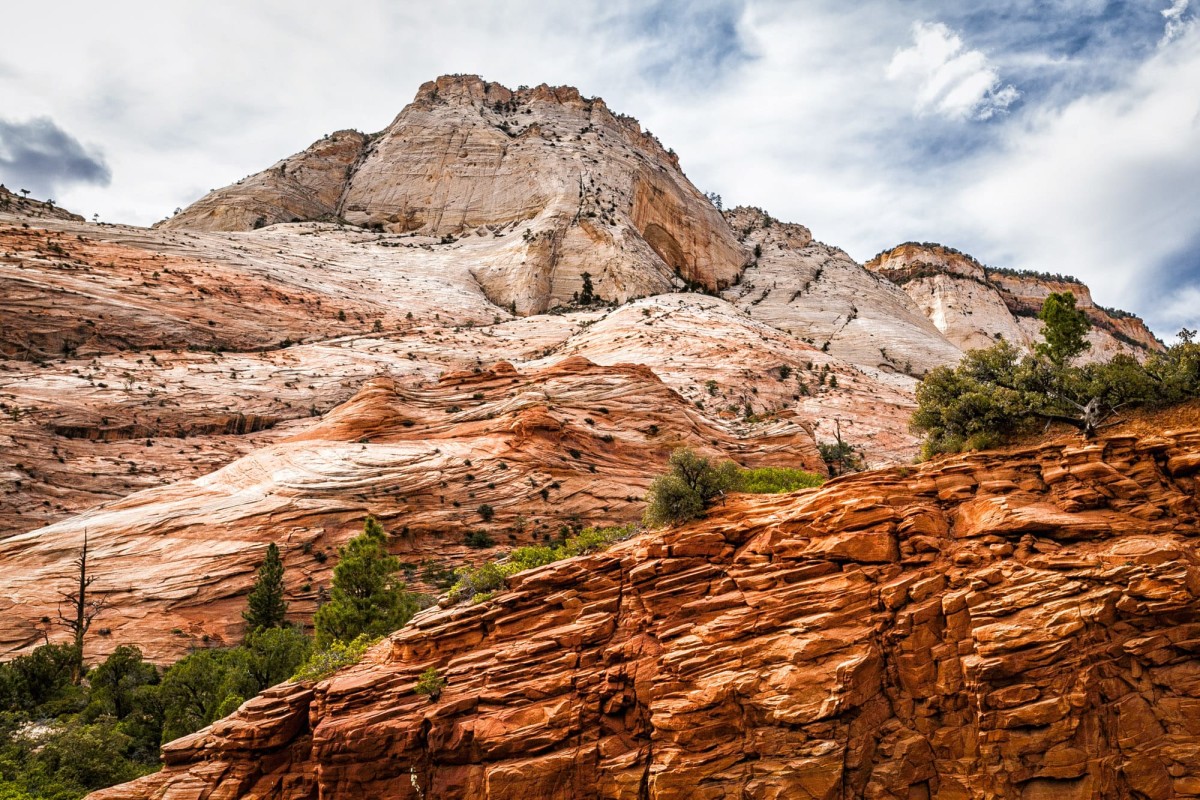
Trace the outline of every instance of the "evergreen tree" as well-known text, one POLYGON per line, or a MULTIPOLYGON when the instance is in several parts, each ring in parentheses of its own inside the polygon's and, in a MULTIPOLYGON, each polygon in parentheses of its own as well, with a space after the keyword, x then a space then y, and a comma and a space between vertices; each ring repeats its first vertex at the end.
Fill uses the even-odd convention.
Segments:
POLYGON ((580 305, 590 306, 597 302, 598 299, 594 292, 594 287, 592 282, 590 273, 586 272, 582 272, 582 290, 578 297, 580 305))
POLYGON ((1092 326, 1085 313, 1077 309, 1075 296, 1071 292, 1050 293, 1038 315, 1044 324, 1040 331, 1045 341, 1037 346, 1038 354, 1046 357, 1057 367, 1064 367, 1072 360, 1090 348, 1091 344, 1086 338, 1087 332, 1092 326))
POLYGON ((339 550, 339 562, 334 570, 330 601, 317 610, 314 620, 317 648, 325 649, 336 640, 347 644, 363 633, 373 636, 382 636, 403 626, 417 611, 417 596, 406 591, 403 583, 398 580, 399 561, 387 553, 385 532, 379 522, 368 516, 362 534, 355 537, 339 550))
POLYGON ((242 614, 251 632, 257 629, 279 627, 284 624, 288 603, 284 600, 283 567, 277 545, 272 542, 268 547, 265 559, 259 568, 253 588, 248 598, 248 609, 242 614))

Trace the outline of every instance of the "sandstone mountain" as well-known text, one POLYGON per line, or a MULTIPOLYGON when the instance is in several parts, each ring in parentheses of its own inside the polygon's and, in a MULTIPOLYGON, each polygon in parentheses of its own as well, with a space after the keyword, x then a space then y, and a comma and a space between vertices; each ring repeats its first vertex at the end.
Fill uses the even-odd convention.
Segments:
MULTIPOLYGON (((328 590, 334 553, 372 513, 382 518, 411 585, 435 593, 448 570, 581 527, 638 520, 647 486, 680 444, 747 466, 780 465, 825 472, 819 448, 844 435, 871 467, 908 464, 919 441, 907 426, 918 376, 1000 336, 1031 347, 1039 324, 1031 317, 1048 291, 1072 289, 1094 322, 1094 355, 1160 347, 1137 318, 1095 307, 1081 283, 991 270, 946 247, 903 245, 862 267, 841 250, 755 207, 720 211, 685 178, 676 157, 636 122, 565 86, 511 90, 469 75, 434 80, 378 135, 343 130, 260 173, 211 194, 153 229, 90 223, 57 207, 0 192, 0 655, 9 656, 63 634, 49 628, 86 531, 96 585, 110 603, 86 647, 91 661, 129 643, 159 662, 241 639, 245 596, 266 545, 281 545, 292 618, 305 623, 328 590)), ((215 727, 166 748, 167 771, 102 797, 1127 797, 1193 793, 1190 649, 1200 432, 1184 430, 1159 437, 1116 436, 1087 448, 1068 443, 862 475, 789 497, 731 499, 712 519, 520 576, 492 603, 428 610, 357 667, 320 684, 279 686, 215 727), (432 664, 452 681, 433 705, 411 694, 414 675, 432 664)))
POLYGON ((679 170, 678 159, 631 118, 611 113, 602 100, 582 97, 575 88, 544 86, 514 91, 474 76, 446 76, 422 86, 415 99, 385 130, 371 136, 344 130, 236 185, 214 192, 161 225, 174 230, 243 231, 283 222, 337 219, 391 233, 417 233, 434 237, 505 236, 505 245, 478 259, 472 270, 492 303, 526 314, 565 304, 583 290, 582 273, 588 272, 600 297, 620 302, 638 296, 669 291, 687 281, 715 290, 732 284, 749 258, 713 207, 679 170))
POLYGON ((936 366, 956 362, 961 354, 958 343, 947 340, 912 299, 892 283, 864 269, 840 249, 815 242, 804 226, 779 222, 760 209, 739 208, 726 213, 727 221, 755 248, 758 258, 744 273, 739 285, 726 291, 724 296, 753 317, 796 335, 824 351, 869 370, 918 375, 936 366))
POLYGON ((363 662, 315 685, 292 683, 274 688, 226 719, 164 748, 164 771, 91 798, 264 797, 298 800, 317 797, 474 798, 892 798, 1168 798, 1200 795, 1200 736, 1196 716, 1200 436, 1195 427, 1157 436, 1119 435, 1082 446, 1075 440, 848 477, 816 489, 774 498, 735 498, 706 521, 637 538, 612 549, 518 574, 496 598, 476 605, 429 609, 368 653, 363 662), (420 672, 433 667, 448 684, 434 701, 413 691, 420 672))
POLYGON ((901 286, 942 333, 962 350, 988 347, 1001 337, 1029 350, 1040 340, 1038 313, 1046 297, 1053 292, 1069 292, 1076 296, 1077 306, 1085 311, 1094 326, 1088 336, 1092 346, 1082 360, 1106 360, 1120 352, 1143 356, 1147 351, 1161 350, 1163 346, 1139 318, 1126 312, 1094 305, 1088 286, 1069 276, 990 268, 968 255, 938 244, 906 243, 881 253, 865 264, 866 268, 901 286))

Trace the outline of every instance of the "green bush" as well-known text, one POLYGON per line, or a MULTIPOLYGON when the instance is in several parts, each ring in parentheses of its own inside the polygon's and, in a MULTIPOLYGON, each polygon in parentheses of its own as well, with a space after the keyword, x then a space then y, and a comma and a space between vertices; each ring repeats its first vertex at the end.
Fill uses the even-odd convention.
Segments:
POLYGON ((364 633, 348 643, 336 640, 332 641, 327 647, 315 651, 311 656, 293 675, 293 680, 320 680, 330 675, 339 669, 359 662, 368 648, 379 641, 382 637, 372 637, 364 633))
POLYGON ((161 706, 157 697, 158 673, 154 666, 143 661, 137 647, 118 647, 116 652, 93 670, 79 686, 70 682, 69 673, 76 663, 74 646, 45 645, 0 667, 0 770, 0 799, 75 800, 92 791, 157 770, 161 728, 161 706))
POLYGON ((805 488, 821 486, 824 480, 821 476, 798 469, 781 467, 764 467, 739 470, 735 490, 753 494, 770 494, 790 492, 805 488))
POLYGON ((479 549, 487 548, 494 545, 494 541, 490 535, 485 531, 481 530, 476 530, 464 533, 464 542, 467 546, 479 549))
POLYGON ((1200 396, 1200 347, 1193 331, 1182 330, 1178 342, 1160 353, 1151 354, 1143 364, 1123 353, 1105 362, 1074 366, 1070 362, 1084 351, 1086 326, 1080 323, 1072 303, 1059 302, 1052 307, 1049 298, 1043 312, 1045 342, 1035 356, 1024 356, 1005 340, 985 349, 967 352, 956 367, 939 367, 928 373, 916 389, 917 409, 911 421, 914 429, 926 434, 921 456, 996 446, 1052 422, 1071 424, 1089 438, 1121 409, 1127 407, 1162 407, 1200 396))
POLYGON ((647 496, 648 506, 644 515, 644 522, 651 526, 672 525, 703 516, 705 510, 717 497, 735 489, 738 483, 738 467, 730 461, 715 464, 688 448, 680 448, 671 453, 668 464, 671 471, 653 480, 647 496))
POLYGON ((414 686, 414 692, 421 695, 428 696, 432 701, 436 701, 447 684, 446 679, 440 676, 436 668, 430 667, 420 674, 418 681, 414 686))
POLYGON ((616 527, 586 528, 576 535, 568 537, 556 546, 529 546, 514 549, 507 557, 498 561, 488 561, 478 567, 465 567, 455 571, 456 580, 448 594, 449 602, 461 602, 467 600, 477 603, 489 598, 491 594, 505 587, 505 579, 520 572, 568 558, 603 549, 614 543, 631 537, 636 530, 633 525, 616 527))

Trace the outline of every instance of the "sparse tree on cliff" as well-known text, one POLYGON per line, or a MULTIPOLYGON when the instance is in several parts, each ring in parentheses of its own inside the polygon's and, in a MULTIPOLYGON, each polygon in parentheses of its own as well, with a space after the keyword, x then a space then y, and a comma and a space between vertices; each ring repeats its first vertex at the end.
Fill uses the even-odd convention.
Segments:
POLYGON ((264 560, 258 570, 254 585, 248 597, 248 608, 243 613, 243 618, 248 622, 248 631, 284 626, 288 604, 284 599, 283 568, 278 546, 272 542, 268 547, 264 560))
POLYGON ((88 575, 88 566, 89 548, 88 535, 85 528, 80 554, 73 562, 77 576, 77 584, 73 591, 60 593, 62 600, 58 613, 59 622, 72 632, 76 663, 72 671, 72 681, 78 685, 83 675, 83 649, 85 637, 95 619, 107 606, 107 598, 103 595, 97 596, 89 596, 89 590, 96 577, 88 575), (62 604, 67 605, 68 613, 64 613, 62 604))
POLYGON ((1060 422, 1077 428, 1086 439, 1112 423, 1118 411, 1127 406, 1161 406, 1193 398, 1200 394, 1200 346, 1190 341, 1190 331, 1182 332, 1179 343, 1148 357, 1144 365, 1131 356, 1120 354, 1107 361, 1078 366, 1070 363, 1086 350, 1089 324, 1068 293, 1049 296, 1042 309, 1044 343, 1037 348, 1037 356, 1024 356, 1006 340, 989 348, 967 352, 956 367, 938 367, 926 375, 917 389, 917 408, 912 421, 913 428, 927 434, 924 455, 996 446, 1019 434, 1036 430, 1037 425, 1060 422))
POLYGON ((645 522, 650 525, 676 524, 703 516, 706 508, 724 493, 736 487, 738 479, 737 467, 731 461, 715 465, 708 459, 697 454, 689 448, 678 448, 671 455, 669 461, 670 471, 654 480, 647 495, 648 506, 645 515, 645 522))
POLYGON ((1091 327, 1091 323, 1085 313, 1076 308, 1076 297, 1070 292, 1050 293, 1045 300, 1038 316, 1044 323, 1040 331, 1044 341, 1037 346, 1036 350, 1038 354, 1047 358, 1057 367, 1062 368, 1090 348, 1091 344, 1086 337, 1091 327))
POLYGON ((396 577, 400 562, 386 551, 386 534, 378 521, 368 516, 362 534, 355 537, 339 550, 339 562, 334 570, 330 601, 317 610, 314 620, 317 648, 326 648, 335 641, 349 643, 360 635, 382 636, 403 626, 417 610, 417 599, 396 577))
POLYGON ((582 272, 582 289, 579 295, 578 300, 581 305, 589 306, 594 304, 598 299, 594 292, 594 289, 590 273, 586 272, 582 272))

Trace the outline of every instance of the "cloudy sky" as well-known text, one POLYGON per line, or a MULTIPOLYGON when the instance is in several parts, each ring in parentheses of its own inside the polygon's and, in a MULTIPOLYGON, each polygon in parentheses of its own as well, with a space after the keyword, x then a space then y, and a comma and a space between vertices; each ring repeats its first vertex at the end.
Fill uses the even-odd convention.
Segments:
POLYGON ((1139 312, 1163 338, 1200 323, 1200 0, 990 0, 987 4, 923 0, 834 0, 474 2, 409 3, 362 0, 351 5, 303 0, 160 2, 60 2, 8 7, 0 47, 0 181, 104 220, 147 224, 338 129, 380 130, 411 99, 421 82, 443 73, 475 73, 507 85, 570 84, 635 117, 680 154, 685 171, 702 190, 720 192, 727 204, 756 204, 863 259, 904 240, 941 241, 992 264, 1075 274, 1090 283, 1098 302, 1139 312))

